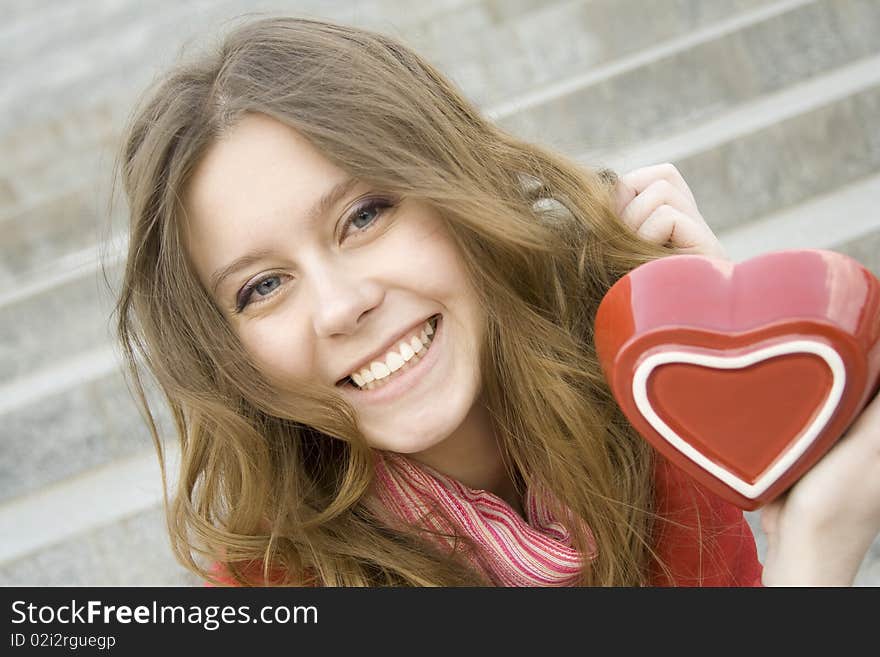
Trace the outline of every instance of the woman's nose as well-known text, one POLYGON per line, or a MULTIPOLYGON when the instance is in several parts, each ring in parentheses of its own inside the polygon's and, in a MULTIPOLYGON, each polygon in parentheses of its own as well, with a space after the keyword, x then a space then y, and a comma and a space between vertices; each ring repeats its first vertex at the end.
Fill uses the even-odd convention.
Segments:
POLYGON ((379 301, 380 291, 377 285, 358 273, 354 268, 343 263, 333 264, 326 263, 311 272, 312 282, 312 298, 315 333, 320 337, 328 337, 342 333, 349 333, 354 331, 360 317, 379 301))

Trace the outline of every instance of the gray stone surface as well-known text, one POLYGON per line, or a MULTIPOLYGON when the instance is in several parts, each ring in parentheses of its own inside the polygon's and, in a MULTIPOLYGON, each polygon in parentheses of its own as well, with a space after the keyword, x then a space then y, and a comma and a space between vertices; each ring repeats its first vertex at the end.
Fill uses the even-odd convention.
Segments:
MULTIPOLYGON (((113 338, 110 314, 113 307, 113 298, 99 271, 64 283, 42 293, 27 296, 15 302, 4 305, 0 321, 0 381, 6 382, 54 364, 59 360, 79 351, 107 344, 113 338)), ((117 269, 109 272, 112 276, 117 269)))
POLYGON ((861 236, 857 239, 834 245, 832 250, 849 256, 856 260, 863 265, 880 279, 880 243, 880 223, 879 221, 877 229, 861 236))
POLYGON ((162 511, 158 506, 96 530, 86 531, 72 539, 48 546, 19 559, 0 565, 0 586, 198 586, 203 583, 185 569, 173 558, 162 511))
POLYGON ((877 218, 878 230, 868 234, 861 236, 857 239, 848 241, 838 246, 835 250, 844 253, 857 260, 872 272, 876 276, 880 279, 880 218, 877 218))
MULTIPOLYGON (((4 414, 0 423, 0 440, 3 446, 0 462, 0 503, 37 490, 121 458, 153 449, 152 437, 119 370, 107 375, 87 381, 4 414)), ((167 408, 153 387, 148 385, 147 395, 157 419, 160 436, 173 436, 173 428, 167 408)))
POLYGON ((14 178, 20 177, 23 170, 39 176, 41 180, 52 179, 52 170, 62 170, 68 174, 62 189, 32 182, 31 188, 37 198, 20 198, 21 192, 16 196, 0 200, 0 219, 5 219, 31 206, 44 202, 49 202, 72 186, 85 186, 84 180, 109 176, 109 172, 94 167, 100 163, 108 163, 118 143, 118 137, 126 118, 132 99, 119 93, 115 99, 96 100, 91 104, 73 108, 57 116, 40 120, 33 119, 3 133, 0 137, 4 155, 0 160, 0 182, 12 191, 14 178), (78 161, 89 161, 93 165, 80 172, 73 164, 78 161), (130 102, 122 102, 124 98, 130 102))
MULTIPOLYGON (((77 387, 9 413, 4 418, 2 429, 3 451, 4 457, 0 463, 0 499, 10 498, 42 487, 49 483, 74 475, 122 455, 127 451, 119 442, 120 435, 109 426, 104 409, 105 401, 97 396, 97 392, 91 384, 77 387)), ((132 445, 131 449, 143 449, 144 445, 132 445)))
POLYGON ((865 586, 876 587, 880 586, 880 540, 875 540, 865 558, 854 582, 855 586, 865 586))
MULTIPOLYGON (((584 72, 620 57, 678 36, 716 21, 768 3, 764 0, 742 0, 735 2, 676 0, 660 3, 646 3, 639 0, 594 0, 590 2, 529 3, 531 11, 506 17, 475 34, 462 28, 469 16, 459 15, 462 27, 432 22, 404 36, 421 52, 451 77, 475 103, 486 106, 513 98, 516 94, 532 91, 538 86, 584 72)), ((495 7, 509 7, 508 3, 498 2, 495 7)))
POLYGON ((880 4, 869 0, 849 2, 827 0, 804 6, 590 84, 504 118, 499 122, 510 131, 528 140, 541 142, 574 155, 587 151, 624 149, 637 142, 684 129, 736 105, 808 79, 880 50, 876 35, 880 27, 880 4))
POLYGON ((53 274, 49 262, 61 268, 65 258, 123 235, 127 229, 126 205, 118 203, 110 210, 108 195, 91 186, 98 181, 93 178, 87 182, 85 187, 78 187, 55 196, 49 201, 19 212, 1 223, 4 232, 0 247, 0 290, 13 290, 14 286, 33 281, 35 277, 40 277, 53 274))
POLYGON ((156 65, 170 63, 183 45, 202 42, 211 32, 227 27, 230 20, 245 14, 293 13, 305 17, 320 17, 369 25, 392 25, 401 29, 471 3, 465 0, 410 4, 401 0, 374 0, 367 2, 322 2, 318 0, 195 0, 184 3, 163 0, 149 3, 127 2, 92 3, 80 1, 60 4, 41 14, 35 13, 26 20, 7 24, 0 36, 5 44, 4 57, 14 75, 12 83, 0 90, 0 106, 3 110, 0 131, 4 132, 20 121, 56 114, 63 108, 79 105, 76 95, 87 91, 98 99, 117 86, 133 89, 147 81, 156 65), (52 102, 63 101, 60 108, 52 102))
POLYGON ((394 34, 407 40, 454 75, 456 63, 477 61, 491 74, 475 80, 464 74, 459 81, 477 102, 498 101, 496 78, 490 72, 508 63, 525 64, 516 87, 500 91, 505 98, 540 81, 558 77, 553 72, 561 60, 581 66, 593 64, 572 58, 571 53, 584 54, 579 42, 585 38, 596 43, 598 62, 747 9, 771 3, 766 0, 677 0, 646 5, 635 0, 599 0, 570 2, 453 0, 415 4, 401 0, 380 2, 328 2, 231 0, 178 3, 164 0, 160 3, 97 3, 87 6, 69 2, 30 20, 15 21, 0 29, 0 37, 8 46, 4 58, 15 75, 10 89, 0 95, 0 107, 4 108, 0 134, 16 123, 33 121, 73 109, 82 103, 80 91, 88 89, 93 103, 117 86, 134 91, 157 70, 157 64, 170 62, 183 43, 201 43, 209 32, 227 27, 229 20, 246 12, 284 13, 346 21, 394 34), (574 47, 566 56, 559 44, 558 31, 568 26, 580 28, 565 34, 573 39, 574 47), (480 50, 479 41, 496 44, 491 51, 480 50))
POLYGON ((700 152, 675 162, 699 202, 701 213, 710 220, 714 231, 723 232, 819 194, 825 193, 880 169, 880 87, 873 88, 736 139, 705 152, 700 152))

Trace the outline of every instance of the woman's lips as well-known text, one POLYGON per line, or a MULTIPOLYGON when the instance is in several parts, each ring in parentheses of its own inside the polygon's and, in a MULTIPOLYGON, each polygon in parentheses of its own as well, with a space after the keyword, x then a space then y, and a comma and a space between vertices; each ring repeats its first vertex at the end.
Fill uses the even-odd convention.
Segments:
MULTIPOLYGON (((338 387, 344 387, 351 386, 358 390, 362 389, 355 384, 350 373, 349 375, 337 381, 335 385, 338 387)), ((421 323, 415 325, 415 327, 422 326, 426 323, 430 323, 436 318, 437 322, 439 322, 441 315, 437 313, 421 321, 421 323)), ((371 359, 357 371, 361 371, 364 369, 369 369, 371 363, 376 361, 385 362, 380 355, 377 358, 371 359)), ((394 342, 383 354, 383 357, 389 351, 394 350, 399 345, 403 338, 402 338, 394 342)), ((433 338, 427 347, 430 348, 430 344, 433 343, 433 338)), ((419 352, 424 356, 425 350, 419 352)), ((406 332, 403 337, 404 337, 410 333, 406 332)), ((394 376, 395 371, 389 376, 394 376)), ((405 365, 410 361, 406 361, 405 365)))
POLYGON ((367 402, 387 402, 392 401, 403 395, 411 388, 417 386, 439 358, 444 341, 443 316, 439 314, 435 328, 433 338, 426 351, 422 352, 421 360, 411 368, 399 374, 377 388, 369 390, 356 387, 348 378, 342 387, 355 398, 367 402))

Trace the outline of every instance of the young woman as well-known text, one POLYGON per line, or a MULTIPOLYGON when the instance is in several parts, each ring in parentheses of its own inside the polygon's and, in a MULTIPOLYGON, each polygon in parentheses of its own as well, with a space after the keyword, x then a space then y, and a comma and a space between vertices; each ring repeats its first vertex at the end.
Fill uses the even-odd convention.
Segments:
POLYGON ((724 257, 680 174, 667 164, 623 176, 590 169, 504 133, 481 116, 438 72, 399 42, 367 31, 310 20, 262 19, 242 25, 226 37, 219 52, 178 66, 161 80, 134 116, 122 150, 121 174, 131 213, 129 252, 118 307, 119 337, 164 465, 163 447, 142 383, 148 373, 156 380, 172 412, 182 456, 174 490, 167 501, 171 540, 180 561, 212 582, 304 585, 653 585, 850 584, 880 525, 880 401, 871 404, 831 453, 762 516, 770 547, 763 571, 744 515, 660 460, 626 421, 605 384, 592 343, 592 319, 605 292, 621 275, 652 259, 689 251, 724 257))

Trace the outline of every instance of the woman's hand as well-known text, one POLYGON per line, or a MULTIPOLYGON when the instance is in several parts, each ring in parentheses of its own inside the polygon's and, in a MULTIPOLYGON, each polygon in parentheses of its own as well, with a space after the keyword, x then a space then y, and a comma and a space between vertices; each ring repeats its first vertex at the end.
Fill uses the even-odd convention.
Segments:
POLYGON ((724 249, 698 210, 693 194, 679 172, 672 164, 666 163, 637 169, 619 177, 615 190, 618 214, 624 223, 644 239, 662 245, 669 243, 683 252, 727 259, 724 249))
POLYGON ((768 549, 764 566, 763 583, 767 585, 796 586, 848 586, 852 584, 868 549, 880 532, 880 393, 866 406, 845 434, 785 495, 763 508, 761 518, 762 527, 768 538, 768 549))

